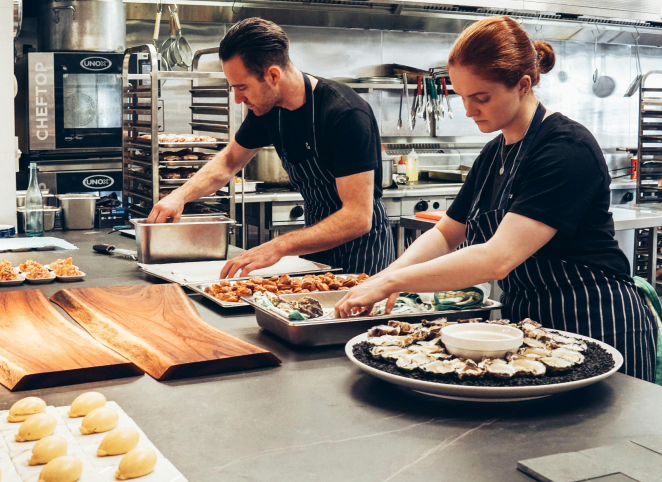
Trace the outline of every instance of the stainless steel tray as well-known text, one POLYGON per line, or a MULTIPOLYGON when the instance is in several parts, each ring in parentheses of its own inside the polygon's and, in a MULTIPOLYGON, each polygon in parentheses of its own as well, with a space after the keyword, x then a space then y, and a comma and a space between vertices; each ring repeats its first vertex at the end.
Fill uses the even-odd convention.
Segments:
MULTIPOLYGON (((468 318, 479 318, 488 319, 491 311, 502 307, 501 303, 491 300, 487 300, 482 307, 466 310, 455 310, 410 314, 384 315, 368 317, 357 317, 353 318, 298 321, 292 321, 266 309, 255 303, 252 296, 241 298, 255 308, 256 319, 259 326, 291 344, 298 346, 319 346, 339 344, 344 344, 354 337, 365 332, 371 327, 384 323, 388 320, 405 320, 411 323, 416 323, 424 319, 433 319, 444 317, 451 321, 468 318)), ((318 300, 324 308, 331 308, 346 295, 346 291, 336 291, 332 292, 321 292, 280 295, 283 299, 297 301, 305 296, 309 296, 318 300)))
MULTIPOLYGON (((255 306, 247 302, 243 302, 235 303, 222 301, 210 295, 204 291, 205 288, 214 284, 218 283, 219 280, 202 283, 192 283, 184 284, 185 287, 188 288, 210 300, 224 308, 245 308, 255 306)), ((287 274, 293 277, 309 274, 317 274, 331 272, 337 272, 341 270, 340 268, 331 268, 327 265, 319 263, 314 263, 318 265, 320 269, 316 270, 309 270, 297 272, 281 273, 283 274, 287 274)), ((268 277, 265 275, 252 274, 248 277, 238 278, 233 278, 232 281, 237 281, 250 279, 256 276, 268 277)), ((341 291, 342 293, 346 293, 346 291, 341 291)), ((342 275, 346 277, 350 275, 342 275)), ((280 295, 283 296, 290 296, 288 295, 280 295)))
POLYGON ((148 224, 145 219, 131 219, 130 223, 135 226, 138 258, 139 263, 150 264, 158 264, 178 262, 226 259, 229 242, 229 237, 234 227, 235 221, 224 216, 212 216, 182 217, 178 223, 168 223, 148 224))

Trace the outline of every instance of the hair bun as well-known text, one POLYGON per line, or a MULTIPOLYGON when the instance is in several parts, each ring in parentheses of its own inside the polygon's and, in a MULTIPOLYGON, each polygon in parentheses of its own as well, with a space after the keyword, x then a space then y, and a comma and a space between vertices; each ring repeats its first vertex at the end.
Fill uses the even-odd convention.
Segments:
POLYGON ((552 70, 555 64, 555 54, 552 46, 548 42, 542 41, 534 41, 534 46, 536 50, 538 58, 537 62, 540 73, 545 74, 552 70))

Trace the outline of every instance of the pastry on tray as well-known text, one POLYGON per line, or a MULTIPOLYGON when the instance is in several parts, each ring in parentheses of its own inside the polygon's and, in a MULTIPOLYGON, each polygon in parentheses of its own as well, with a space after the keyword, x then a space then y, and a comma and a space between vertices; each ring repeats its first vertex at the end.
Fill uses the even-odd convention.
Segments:
POLYGON ((312 292, 348 290, 352 287, 363 282, 368 279, 368 275, 364 273, 357 276, 335 276, 332 272, 321 275, 306 275, 301 278, 296 277, 292 278, 287 274, 266 279, 258 276, 247 281, 235 281, 223 280, 204 289, 206 293, 224 302, 241 302, 240 297, 245 296, 252 296, 255 292, 266 291, 277 294, 308 293, 312 292))

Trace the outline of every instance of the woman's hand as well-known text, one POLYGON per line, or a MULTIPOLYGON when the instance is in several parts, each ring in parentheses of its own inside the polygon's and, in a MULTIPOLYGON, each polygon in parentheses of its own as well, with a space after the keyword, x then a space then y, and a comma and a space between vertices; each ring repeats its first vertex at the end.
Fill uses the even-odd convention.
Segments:
POLYGON ((386 314, 390 313, 399 294, 399 290, 395 287, 391 277, 385 274, 372 277, 361 284, 350 289, 344 298, 337 303, 334 307, 336 318, 345 318, 357 315, 366 312, 368 314, 373 310, 374 304, 389 297, 386 307, 386 314))

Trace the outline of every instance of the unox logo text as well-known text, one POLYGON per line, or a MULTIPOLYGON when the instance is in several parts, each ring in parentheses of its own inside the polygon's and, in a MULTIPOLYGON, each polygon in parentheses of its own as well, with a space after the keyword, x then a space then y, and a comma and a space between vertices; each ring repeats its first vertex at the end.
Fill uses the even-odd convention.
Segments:
POLYGON ((97 175, 89 176, 83 180, 83 185, 88 188, 98 190, 109 187, 115 183, 112 177, 106 175, 102 175, 97 175))
POLYGON ((112 66, 112 62, 108 59, 100 57, 89 57, 82 60, 80 64, 84 69, 95 71, 99 71, 107 69, 112 66))

